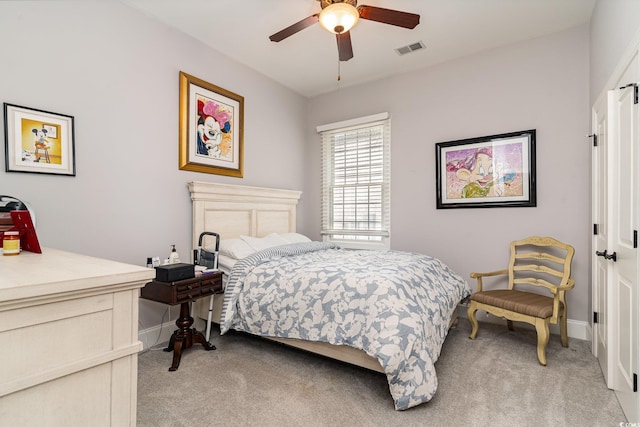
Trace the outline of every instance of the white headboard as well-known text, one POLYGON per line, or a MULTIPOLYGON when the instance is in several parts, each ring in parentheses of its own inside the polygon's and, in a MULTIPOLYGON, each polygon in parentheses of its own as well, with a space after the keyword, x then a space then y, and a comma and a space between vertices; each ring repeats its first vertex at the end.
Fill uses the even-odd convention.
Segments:
POLYGON ((302 192, 298 191, 193 181, 188 183, 189 190, 191 194, 193 219, 193 247, 197 247, 198 239, 202 231, 216 232, 223 238, 235 238, 241 235, 261 237, 271 233, 296 232, 296 207, 302 192))

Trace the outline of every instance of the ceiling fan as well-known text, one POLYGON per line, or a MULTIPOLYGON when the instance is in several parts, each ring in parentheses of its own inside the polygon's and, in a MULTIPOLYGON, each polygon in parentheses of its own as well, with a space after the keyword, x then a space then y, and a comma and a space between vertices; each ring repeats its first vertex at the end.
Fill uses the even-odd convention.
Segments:
POLYGON ((336 34, 338 51, 340 61, 347 61, 354 57, 349 30, 357 23, 360 18, 406 28, 413 29, 419 24, 420 15, 411 13, 377 7, 364 5, 357 6, 357 0, 317 0, 321 3, 322 11, 306 18, 274 34, 269 37, 271 41, 278 42, 318 22, 327 30, 336 34))

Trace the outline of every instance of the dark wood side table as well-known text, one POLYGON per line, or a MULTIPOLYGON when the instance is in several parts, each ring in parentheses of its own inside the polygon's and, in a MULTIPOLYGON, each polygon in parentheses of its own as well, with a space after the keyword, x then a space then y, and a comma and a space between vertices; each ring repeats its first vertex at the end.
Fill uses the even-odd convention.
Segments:
POLYGON ((223 292, 222 281, 222 272, 217 272, 201 274, 193 278, 172 282, 166 282, 152 281, 146 284, 141 290, 141 297, 147 299, 167 304, 174 305, 180 304, 180 315, 176 321, 177 330, 173 332, 168 346, 164 351, 173 351, 173 361, 169 371, 174 371, 178 369, 183 350, 192 347, 193 343, 201 343, 207 351, 215 350, 215 346, 208 342, 202 333, 191 327, 194 321, 190 314, 190 303, 200 298, 223 292))

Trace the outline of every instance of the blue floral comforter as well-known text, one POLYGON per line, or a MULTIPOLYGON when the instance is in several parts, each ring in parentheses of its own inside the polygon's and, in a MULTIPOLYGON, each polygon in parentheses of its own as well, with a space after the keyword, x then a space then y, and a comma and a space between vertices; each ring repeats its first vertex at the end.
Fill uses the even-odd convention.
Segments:
POLYGON ((466 282, 438 259, 429 256, 397 251, 351 251, 323 242, 309 242, 276 247, 258 252, 236 263, 227 282, 221 322, 221 333, 234 329, 258 335, 326 342, 337 345, 347 345, 364 351, 378 360, 385 371, 396 410, 403 410, 430 400, 436 392, 437 382, 434 364, 439 356, 453 311, 461 300, 470 294, 470 288, 466 282))

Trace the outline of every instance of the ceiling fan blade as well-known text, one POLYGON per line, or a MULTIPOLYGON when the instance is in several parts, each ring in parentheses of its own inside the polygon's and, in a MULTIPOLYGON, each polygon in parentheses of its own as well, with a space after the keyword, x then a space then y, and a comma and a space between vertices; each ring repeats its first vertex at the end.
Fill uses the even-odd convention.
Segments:
POLYGON ((319 14, 314 14, 270 36, 269 39, 274 42, 279 42, 288 37, 318 22, 318 18, 319 14))
POLYGON ((349 32, 344 32, 346 33, 336 34, 337 43, 339 56, 339 61, 347 61, 353 58, 353 54, 352 45, 349 32))
POLYGON ((411 13, 388 9, 364 5, 362 5, 357 7, 360 17, 361 18, 410 29, 415 28, 419 23, 420 15, 411 13))

